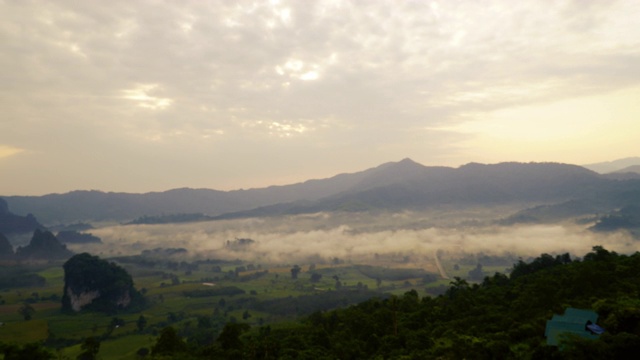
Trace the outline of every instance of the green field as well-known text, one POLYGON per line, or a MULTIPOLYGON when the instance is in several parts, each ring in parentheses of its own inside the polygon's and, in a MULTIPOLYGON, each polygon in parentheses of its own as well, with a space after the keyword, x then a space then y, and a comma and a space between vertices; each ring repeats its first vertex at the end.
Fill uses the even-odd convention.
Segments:
MULTIPOLYGON (((142 312, 107 314, 83 311, 73 314, 61 313, 60 302, 65 281, 61 263, 33 266, 22 271, 31 271, 45 279, 45 285, 37 288, 13 288, 0 290, 0 339, 5 343, 24 344, 34 342, 42 343, 62 358, 75 358, 80 352, 80 343, 87 337, 98 337, 101 343, 99 357, 106 359, 137 359, 136 352, 142 348, 150 349, 156 341, 159 331, 166 326, 173 326, 187 339, 206 332, 205 341, 212 341, 226 322, 244 322, 256 327, 268 324, 276 327, 279 322, 297 319, 314 311, 346 306, 373 297, 385 297, 391 294, 400 295, 414 288, 422 296, 436 294, 448 285, 450 280, 441 279, 432 271, 434 264, 426 264, 429 270, 388 266, 368 267, 352 264, 321 264, 316 266, 302 265, 296 280, 292 278, 291 266, 254 267, 248 264, 206 262, 184 263, 156 261, 152 264, 124 258, 115 260, 133 276, 136 288, 144 293, 147 305, 142 312), (25 320, 18 311, 27 302, 35 311, 31 320, 25 320), (225 289, 235 289, 236 295, 216 294, 225 289), (136 324, 141 315, 146 321, 142 329, 136 324), (313 283, 310 276, 314 273, 322 276, 313 283), (424 274, 430 274, 431 278, 425 282, 424 274), (119 326, 112 325, 117 318, 119 326)), ((451 276, 462 276, 473 267, 467 266, 453 270, 453 261, 442 265, 451 276)))

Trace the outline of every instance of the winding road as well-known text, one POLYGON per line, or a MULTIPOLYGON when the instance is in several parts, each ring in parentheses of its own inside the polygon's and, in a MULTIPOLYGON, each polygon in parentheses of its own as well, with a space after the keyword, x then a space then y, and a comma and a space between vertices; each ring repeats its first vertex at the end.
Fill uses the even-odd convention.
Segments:
POLYGON ((445 271, 442 266, 439 260, 437 252, 438 251, 434 252, 434 256, 436 264, 437 267, 441 277, 446 280, 449 280, 450 278, 445 271))

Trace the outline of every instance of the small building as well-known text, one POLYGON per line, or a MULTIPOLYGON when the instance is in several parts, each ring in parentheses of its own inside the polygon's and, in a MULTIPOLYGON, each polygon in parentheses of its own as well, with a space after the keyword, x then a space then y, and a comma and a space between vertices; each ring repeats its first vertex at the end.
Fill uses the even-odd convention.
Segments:
POLYGON ((583 338, 590 339, 597 339, 599 335, 605 331, 596 324, 598 317, 597 313, 591 310, 587 310, 572 308, 566 308, 564 315, 554 315, 551 320, 546 321, 545 336, 547 339, 547 345, 558 346, 560 342, 561 338, 564 334, 574 334, 583 338))

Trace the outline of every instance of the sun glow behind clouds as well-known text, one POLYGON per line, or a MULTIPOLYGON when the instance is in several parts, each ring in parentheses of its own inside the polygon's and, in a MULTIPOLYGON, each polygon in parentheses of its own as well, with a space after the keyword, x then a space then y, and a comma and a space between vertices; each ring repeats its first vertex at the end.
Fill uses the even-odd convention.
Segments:
POLYGON ((318 69, 321 67, 316 64, 307 64, 303 61, 298 59, 290 59, 282 65, 275 66, 275 71, 278 75, 283 76, 287 76, 291 78, 307 81, 317 80, 320 76, 318 69))
POLYGON ((138 106, 154 110, 164 110, 172 104, 173 100, 168 98, 163 98, 150 95, 153 91, 161 89, 157 84, 140 84, 132 89, 122 90, 123 95, 124 94, 123 98, 130 100, 136 101, 138 102, 138 106))
POLYGON ((624 144, 628 144, 630 149, 637 148, 636 142, 640 131, 640 104, 637 100, 640 96, 640 86, 604 95, 568 99, 544 104, 537 104, 526 106, 517 106, 480 114, 471 114, 469 120, 447 129, 476 135, 476 138, 468 143, 469 147, 483 150, 482 156, 494 161, 505 158, 504 149, 510 149, 512 158, 522 160, 539 160, 556 157, 560 153, 565 153, 569 161, 579 163, 593 162, 592 157, 583 155, 585 149, 593 145, 584 139, 592 139, 602 145, 602 159, 615 158, 625 154, 607 153, 607 148, 618 149, 624 144), (537 154, 541 159, 523 159, 533 153, 537 154), (620 132, 620 126, 624 127, 627 131, 620 132))
POLYGON ((188 186, 232 188, 266 186, 349 171, 411 156, 422 164, 457 166, 470 161, 491 162, 515 160, 557 161, 589 163, 636 155, 640 111, 633 99, 598 102, 598 96, 640 85, 640 0, 539 2, 535 0, 437 1, 254 0, 235 2, 216 1, 160 2, 150 7, 147 2, 129 2, 123 7, 100 1, 89 7, 66 1, 48 2, 0 1, 0 37, 5 45, 0 60, 5 91, 0 96, 3 118, 0 122, 0 154, 3 166, 12 163, 13 175, 3 187, 5 193, 39 194, 92 187, 104 190, 133 191, 188 186), (88 179, 101 169, 78 169, 85 156, 105 161, 86 163, 88 167, 130 161, 132 172, 106 171, 101 179, 88 179), (63 175, 55 186, 50 182, 30 183, 45 170, 63 175), (197 159, 218 165, 207 169, 184 159, 197 159), (184 172, 167 174, 166 167, 184 166, 184 172), (593 95, 592 100, 565 101, 593 95), (155 185, 147 182, 148 178, 163 179, 155 185), (273 159, 268 169, 263 159, 273 159), (240 162, 245 172, 236 171, 240 162))
POLYGON ((270 130, 270 134, 276 135, 282 137, 290 137, 296 134, 301 134, 308 130, 304 125, 300 124, 287 124, 274 121, 267 126, 270 130))
POLYGON ((10 157, 20 153, 24 151, 23 149, 5 145, 0 145, 0 159, 10 157))

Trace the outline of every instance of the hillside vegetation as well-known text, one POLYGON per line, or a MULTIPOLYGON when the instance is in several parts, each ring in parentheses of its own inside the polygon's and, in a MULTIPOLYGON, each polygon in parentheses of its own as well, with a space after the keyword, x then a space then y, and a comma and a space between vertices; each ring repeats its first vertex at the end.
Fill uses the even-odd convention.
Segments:
POLYGON ((635 359, 640 348, 640 281, 640 252, 629 256, 617 254, 596 246, 584 259, 572 261, 568 254, 554 257, 545 253, 530 263, 517 262, 510 276, 497 273, 474 285, 456 277, 444 295, 436 297, 420 297, 415 290, 385 299, 375 298, 345 309, 313 313, 302 322, 276 327, 262 327, 250 330, 248 325, 227 324, 214 345, 199 347, 169 353, 174 358, 205 358, 288 359, 503 359, 553 358, 564 359, 635 359), (607 330, 597 341, 567 336, 561 349, 545 344, 545 323, 555 314, 562 314, 567 306, 595 310, 599 315, 599 324, 607 330))
MULTIPOLYGON (((12 321, 10 334, 1 329, 5 354, 52 350, 73 358, 81 352, 80 344, 98 342, 98 358, 136 359, 142 356, 153 359, 495 359, 635 359, 640 348, 640 253, 621 255, 598 246, 579 260, 567 254, 553 256, 545 253, 529 262, 518 260, 509 275, 495 273, 476 283, 455 276, 439 296, 425 295, 424 289, 436 289, 440 281, 414 279, 425 274, 410 268, 406 271, 358 266, 317 267, 261 270, 250 264, 209 262, 177 263, 128 258, 138 282, 144 284, 149 306, 140 313, 119 313, 115 316, 89 312, 67 315, 60 313, 59 298, 48 292, 34 293, 25 301, 33 307, 33 320, 19 322, 5 311, 22 313, 26 305, 18 306, 8 293, 6 299, 10 304, 0 306, 2 319, 12 321), (567 307, 595 310, 599 316, 598 324, 606 330, 596 341, 566 335, 559 347, 545 345, 545 324, 556 314, 563 314, 567 307), (217 274, 204 284, 176 279, 178 270, 201 275, 204 267, 217 274), (169 280, 158 285, 157 274, 169 280), (49 330, 38 333, 29 324, 49 330), (381 280, 386 275, 400 281, 381 280), (158 272, 159 266, 173 272, 158 272)), ((51 280, 54 273, 48 270, 39 273, 51 280)))

